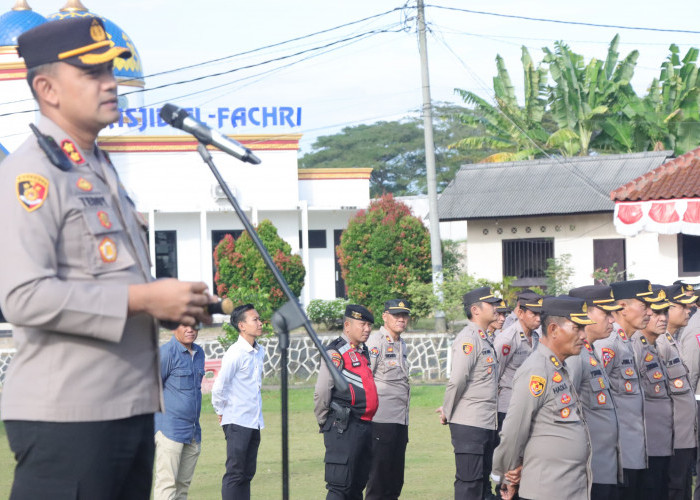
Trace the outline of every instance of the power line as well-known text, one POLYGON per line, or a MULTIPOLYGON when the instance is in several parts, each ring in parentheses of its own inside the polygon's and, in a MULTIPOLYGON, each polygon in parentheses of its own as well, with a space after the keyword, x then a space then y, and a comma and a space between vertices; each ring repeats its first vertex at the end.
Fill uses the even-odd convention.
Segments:
POLYGON ((640 27, 617 25, 600 24, 577 21, 570 21, 542 18, 538 18, 523 16, 482 11, 435 5, 430 4, 425 6, 433 8, 454 11, 505 18, 539 22, 544 22, 568 25, 576 25, 592 27, 645 31, 692 34, 700 34, 700 31, 675 29, 640 27))

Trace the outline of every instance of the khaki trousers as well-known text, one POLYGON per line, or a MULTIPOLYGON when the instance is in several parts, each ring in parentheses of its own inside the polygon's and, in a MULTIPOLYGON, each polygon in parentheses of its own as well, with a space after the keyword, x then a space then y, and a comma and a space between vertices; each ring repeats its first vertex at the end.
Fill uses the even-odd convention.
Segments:
POLYGON ((186 444, 177 442, 169 439, 159 430, 155 435, 156 450, 155 455, 155 473, 154 500, 183 500, 187 499, 188 490, 193 477, 195 468, 201 449, 201 444, 194 442, 186 444))

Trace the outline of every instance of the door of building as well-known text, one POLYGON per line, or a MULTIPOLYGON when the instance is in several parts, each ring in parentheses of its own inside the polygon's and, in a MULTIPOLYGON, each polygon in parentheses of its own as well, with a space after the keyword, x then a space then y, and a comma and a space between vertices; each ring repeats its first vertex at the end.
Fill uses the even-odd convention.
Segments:
POLYGON ((598 269, 610 269, 616 263, 616 271, 625 273, 618 280, 626 280, 625 238, 616 238, 614 239, 593 239, 593 245, 594 271, 598 269))

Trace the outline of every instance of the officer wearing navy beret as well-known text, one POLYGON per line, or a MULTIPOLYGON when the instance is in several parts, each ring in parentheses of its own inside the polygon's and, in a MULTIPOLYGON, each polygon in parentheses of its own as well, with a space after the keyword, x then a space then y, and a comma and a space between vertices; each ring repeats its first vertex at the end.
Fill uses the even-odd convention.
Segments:
POLYGON ((463 295, 464 309, 469 322, 452 343, 452 368, 445 392, 443 406, 438 409, 443 425, 449 425, 455 457, 456 471, 454 486, 456 498, 483 498, 489 493, 490 485, 488 478, 491 467, 491 459, 497 425, 496 403, 497 395, 497 364, 495 352, 486 333, 488 326, 497 316, 496 306, 502 300, 495 296, 489 287, 480 287, 463 295))
POLYGON ((19 36, 18 50, 27 68, 27 80, 41 113, 35 132, 13 153, 4 159, 0 173, 0 233, 4 238, 0 250, 0 299, 6 319, 13 324, 17 350, 4 385, 1 412, 12 452, 19 457, 10 498, 146 499, 150 497, 154 448, 153 412, 162 411, 158 354, 158 319, 192 326, 201 320, 211 321, 204 306, 211 300, 204 284, 170 280, 152 281, 145 228, 107 156, 95 145, 99 131, 119 118, 113 62, 116 57, 130 57, 129 49, 114 45, 99 18, 85 17, 47 22, 19 36))
POLYGON ((410 398, 409 371, 406 342, 400 337, 407 328, 411 310, 409 302, 401 299, 392 299, 384 303, 383 324, 378 331, 372 333, 367 342, 370 355, 372 372, 375 380, 379 401, 379 407, 372 421, 373 452, 372 463, 365 500, 395 500, 399 498, 404 481, 405 452, 408 441, 408 422, 410 398))
POLYGON ((373 315, 365 306, 351 304, 346 307, 344 315, 343 334, 328 345, 326 349, 334 365, 350 385, 348 393, 341 392, 334 386, 332 377, 325 363, 321 363, 314 394, 314 413, 323 435, 326 451, 324 460, 327 500, 360 499, 368 479, 371 464, 372 434, 371 423, 378 407, 377 391, 370 365, 370 356, 365 343, 370 335, 374 319, 373 315))
POLYGON ((573 387, 565 360, 578 355, 583 347, 585 339, 583 326, 594 323, 588 317, 586 303, 577 297, 544 297, 542 308, 542 336, 535 350, 524 362, 516 373, 513 382, 513 392, 500 436, 501 441, 494 453, 492 479, 500 484, 503 498, 512 498, 517 491, 521 499, 550 499, 589 500, 592 477, 590 466, 591 449, 589 435, 578 396, 573 387))

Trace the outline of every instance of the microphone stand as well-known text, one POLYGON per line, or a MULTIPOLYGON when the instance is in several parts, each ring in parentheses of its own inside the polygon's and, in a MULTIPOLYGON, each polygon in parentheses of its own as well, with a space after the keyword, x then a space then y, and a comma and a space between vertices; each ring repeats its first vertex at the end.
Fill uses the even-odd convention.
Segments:
POLYGON ((333 379, 335 389, 340 392, 349 392, 348 384, 333 364, 298 300, 290 288, 284 277, 274 263, 266 248, 215 165, 209 152, 200 140, 196 149, 204 161, 210 168, 216 179, 259 252, 265 263, 279 284, 288 300, 283 306, 274 313, 272 320, 273 325, 279 336, 279 347, 281 351, 281 383, 282 459, 283 481, 283 499, 288 500, 289 496, 288 437, 288 362, 289 330, 303 325, 328 368, 333 379))

